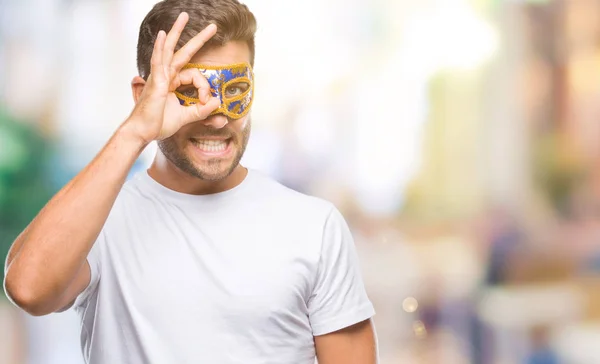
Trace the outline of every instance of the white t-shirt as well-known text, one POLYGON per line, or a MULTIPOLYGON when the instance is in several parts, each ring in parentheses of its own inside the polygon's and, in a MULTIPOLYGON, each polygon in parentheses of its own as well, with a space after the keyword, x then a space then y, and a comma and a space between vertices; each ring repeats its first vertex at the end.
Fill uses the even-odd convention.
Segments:
POLYGON ((144 171, 125 184, 88 259, 91 267, 91 283, 73 305, 82 318, 81 344, 86 362, 92 364, 192 364, 313 364, 315 359, 314 336, 330 333, 372 317, 374 309, 365 292, 352 237, 343 217, 331 203, 293 191, 251 168, 241 185, 222 193, 198 196, 182 194, 166 188, 155 181, 144 171))

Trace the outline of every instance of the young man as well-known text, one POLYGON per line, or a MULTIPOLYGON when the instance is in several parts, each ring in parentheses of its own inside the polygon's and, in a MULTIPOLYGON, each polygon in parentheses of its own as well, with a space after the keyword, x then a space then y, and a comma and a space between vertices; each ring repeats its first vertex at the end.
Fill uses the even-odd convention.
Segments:
POLYGON ((138 73, 131 83, 136 107, 94 160, 70 182, 47 205, 15 241, 7 259, 5 289, 14 302, 32 315, 43 315, 74 307, 82 316, 82 343, 85 360, 92 364, 143 363, 270 363, 309 364, 317 358, 320 364, 372 364, 376 362, 375 336, 370 320, 375 311, 365 293, 350 232, 341 214, 330 203, 292 191, 254 170, 248 170, 239 164, 250 135, 251 120, 248 113, 252 104, 255 19, 247 7, 234 0, 166 0, 155 5, 141 25, 138 46, 138 73), (160 148, 150 169, 125 183, 128 171, 146 145, 156 139, 160 148))

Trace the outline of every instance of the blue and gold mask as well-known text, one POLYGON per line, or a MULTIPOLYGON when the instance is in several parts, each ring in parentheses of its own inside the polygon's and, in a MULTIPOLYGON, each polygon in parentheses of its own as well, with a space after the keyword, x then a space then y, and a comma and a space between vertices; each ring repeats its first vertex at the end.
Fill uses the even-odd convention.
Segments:
MULTIPOLYGON (((222 114, 233 119, 238 119, 244 117, 249 111, 253 101, 253 76, 252 67, 247 63, 222 66, 213 66, 198 64, 187 64, 183 69, 194 68, 199 69, 201 73, 208 81, 211 88, 211 92, 212 96, 218 98, 221 102, 220 107, 211 113, 211 115, 222 114)), ((182 106, 189 106, 201 102, 198 97, 198 90, 193 87, 179 91, 174 91, 182 106)))

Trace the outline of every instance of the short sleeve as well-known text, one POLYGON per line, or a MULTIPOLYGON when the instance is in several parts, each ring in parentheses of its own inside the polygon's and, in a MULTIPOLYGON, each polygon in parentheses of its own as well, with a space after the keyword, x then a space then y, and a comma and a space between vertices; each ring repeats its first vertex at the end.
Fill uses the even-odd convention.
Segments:
POLYGON ((346 222, 341 214, 337 209, 333 208, 327 219, 324 227, 320 259, 315 284, 308 305, 309 318, 314 337, 337 331, 370 318, 375 314, 374 308, 367 295, 361 275, 358 258, 352 236, 346 222))
POLYGON ((75 308, 83 306, 88 300, 91 294, 96 291, 97 286, 100 279, 100 259, 101 255, 100 252, 102 243, 105 237, 105 233, 106 232, 102 231, 94 244, 87 257, 87 261, 90 267, 90 282, 86 288, 78 295, 73 305, 75 308))

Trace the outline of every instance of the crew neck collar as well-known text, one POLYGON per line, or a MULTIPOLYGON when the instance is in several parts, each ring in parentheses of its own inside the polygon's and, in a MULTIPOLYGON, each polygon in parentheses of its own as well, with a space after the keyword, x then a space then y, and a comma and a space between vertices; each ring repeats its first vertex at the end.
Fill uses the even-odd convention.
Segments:
POLYGON ((147 170, 142 171, 137 174, 135 178, 137 180, 148 188, 154 193, 166 199, 185 203, 196 202, 219 202, 229 198, 240 193, 248 187, 255 175, 255 171, 247 167, 247 173, 243 180, 239 184, 234 187, 224 191, 215 193, 199 195, 178 192, 166 187, 155 180, 149 175, 147 170))

